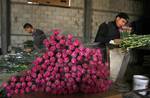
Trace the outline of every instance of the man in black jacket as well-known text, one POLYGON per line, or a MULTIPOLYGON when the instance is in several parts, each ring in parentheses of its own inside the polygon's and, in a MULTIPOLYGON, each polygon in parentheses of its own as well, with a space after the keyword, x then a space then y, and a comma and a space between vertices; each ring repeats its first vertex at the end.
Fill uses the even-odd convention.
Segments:
POLYGON ((107 22, 107 23, 105 22, 100 25, 95 39, 95 42, 99 42, 101 49, 102 47, 104 61, 106 61, 107 57, 106 44, 110 44, 108 43, 112 40, 115 42, 113 43, 119 44, 121 40, 120 39, 120 34, 119 29, 123 29, 121 28, 126 25, 128 22, 129 17, 128 16, 126 13, 119 13, 116 17, 114 21, 107 22))
POLYGON ((33 28, 33 27, 30 23, 26 23, 26 25, 25 23, 23 27, 25 31, 32 34, 33 39, 34 43, 34 47, 36 50, 40 50, 44 47, 43 42, 45 38, 46 40, 46 36, 42 30, 33 28))
POLYGON ((129 18, 127 14, 125 13, 119 13, 116 17, 114 21, 111 21, 107 23, 105 22, 100 25, 95 39, 95 42, 100 42, 100 44, 105 44, 109 43, 110 40, 113 40, 117 42, 117 40, 118 42, 120 38, 120 34, 119 29, 120 29, 127 24, 129 18))

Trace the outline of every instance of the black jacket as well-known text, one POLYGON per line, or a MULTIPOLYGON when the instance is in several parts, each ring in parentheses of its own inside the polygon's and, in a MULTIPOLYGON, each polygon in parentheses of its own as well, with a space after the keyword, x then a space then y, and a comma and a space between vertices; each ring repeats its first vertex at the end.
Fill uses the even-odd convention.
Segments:
POLYGON ((95 42, 100 42, 100 44, 104 44, 109 43, 110 40, 116 39, 120 38, 120 33, 118 27, 117 27, 115 22, 113 21, 107 23, 106 22, 102 23, 99 27, 95 40, 95 42))
POLYGON ((35 44, 38 48, 42 48, 41 47, 43 44, 44 39, 46 39, 46 36, 43 31, 39 29, 35 29, 35 30, 32 34, 34 42, 34 46, 35 44))

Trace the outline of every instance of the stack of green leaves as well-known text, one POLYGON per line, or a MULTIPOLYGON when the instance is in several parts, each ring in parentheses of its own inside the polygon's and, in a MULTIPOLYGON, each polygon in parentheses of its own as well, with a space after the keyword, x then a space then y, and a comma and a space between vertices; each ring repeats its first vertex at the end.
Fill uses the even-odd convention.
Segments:
POLYGON ((22 64, 18 65, 16 65, 12 67, 7 71, 10 73, 17 72, 21 72, 20 71, 28 69, 28 66, 26 65, 22 65, 24 64, 20 65, 22 64))
POLYGON ((31 40, 27 40, 29 41, 25 41, 23 44, 25 49, 26 48, 33 48, 33 41, 31 40))
POLYGON ((128 32, 120 32, 120 36, 122 40, 123 39, 130 36, 130 33, 128 32))
POLYGON ((133 48, 142 47, 150 47, 150 35, 137 35, 133 34, 135 35, 130 35, 130 36, 123 39, 120 45, 121 48, 129 49, 133 48))
POLYGON ((13 73, 22 71, 28 69, 29 66, 27 65, 31 65, 32 61, 34 60, 35 56, 36 56, 40 55, 36 53, 38 52, 34 51, 31 53, 21 52, 14 54, 9 54, 0 56, 0 70, 1 68, 0 72, 13 73))

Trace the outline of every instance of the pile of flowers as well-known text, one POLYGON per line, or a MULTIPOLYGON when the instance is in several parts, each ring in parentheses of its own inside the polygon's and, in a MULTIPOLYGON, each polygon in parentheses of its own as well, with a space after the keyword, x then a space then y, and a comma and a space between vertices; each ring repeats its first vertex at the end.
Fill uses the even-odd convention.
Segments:
POLYGON ((19 76, 12 76, 8 82, 3 83, 2 87, 3 87, 8 97, 10 97, 15 94, 22 94, 26 93, 33 92, 41 91, 53 94, 62 94, 83 93, 97 93, 106 91, 110 86, 111 85, 111 81, 109 79, 109 70, 108 65, 103 63, 102 60, 102 55, 100 49, 96 49, 86 48, 76 39, 73 39, 73 37, 70 33, 67 37, 58 33, 60 32, 56 30, 53 33, 49 38, 44 40, 45 48, 46 46, 47 50, 41 57, 37 57, 33 63, 34 66, 23 75, 19 76))

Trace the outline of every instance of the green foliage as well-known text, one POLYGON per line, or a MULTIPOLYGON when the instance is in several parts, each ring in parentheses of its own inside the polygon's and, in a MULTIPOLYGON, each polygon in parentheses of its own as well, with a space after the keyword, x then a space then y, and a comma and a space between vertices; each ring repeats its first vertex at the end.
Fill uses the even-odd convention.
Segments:
POLYGON ((4 89, 0 89, 0 98, 7 98, 7 97, 6 93, 4 89))
POLYGON ((33 41, 31 40, 27 40, 29 41, 26 41, 22 44, 24 44, 24 48, 33 48, 33 41))
POLYGON ((28 66, 27 65, 23 65, 19 64, 21 65, 16 65, 12 67, 10 67, 12 68, 8 70, 9 73, 18 72, 28 69, 28 66))
POLYGON ((127 49, 141 47, 150 47, 150 35, 130 35, 130 36, 123 39, 120 45, 121 48, 127 48, 127 49))
POLYGON ((30 65, 34 59, 36 55, 40 55, 41 54, 36 54, 38 53, 34 51, 30 53, 22 52, 14 54, 9 54, 0 56, 0 67, 1 71, 3 71, 7 73, 13 73, 22 71, 27 69, 28 67, 28 65, 30 65))
POLYGON ((130 34, 129 32, 121 32, 120 34, 121 38, 125 38, 131 35, 130 34))

